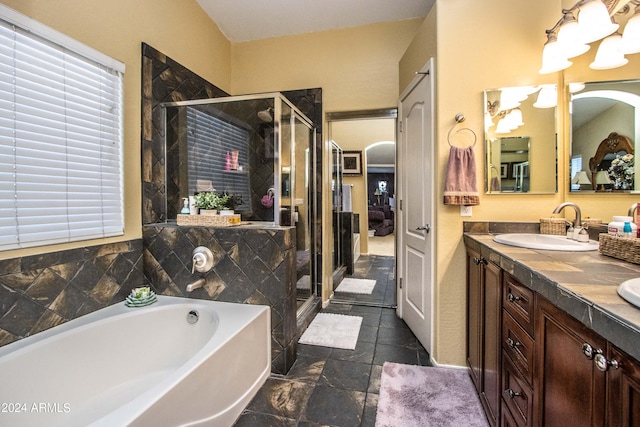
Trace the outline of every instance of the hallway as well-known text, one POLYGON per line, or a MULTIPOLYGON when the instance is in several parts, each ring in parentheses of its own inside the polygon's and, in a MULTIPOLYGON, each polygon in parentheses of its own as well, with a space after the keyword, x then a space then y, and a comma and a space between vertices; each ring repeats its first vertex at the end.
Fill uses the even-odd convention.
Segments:
MULTIPOLYGON (((360 316, 363 320, 355 351, 308 345, 298 345, 298 354, 296 362, 286 376, 271 376, 237 421, 236 426, 304 426, 321 425, 341 427, 374 426, 383 363, 387 361, 426 366, 430 364, 428 354, 402 320, 397 317, 394 309, 350 304, 330 304, 323 312, 360 316)), ((340 294, 342 299, 350 298, 360 302, 395 302, 394 257, 360 256, 353 277, 375 279, 377 283, 371 295, 340 294)))

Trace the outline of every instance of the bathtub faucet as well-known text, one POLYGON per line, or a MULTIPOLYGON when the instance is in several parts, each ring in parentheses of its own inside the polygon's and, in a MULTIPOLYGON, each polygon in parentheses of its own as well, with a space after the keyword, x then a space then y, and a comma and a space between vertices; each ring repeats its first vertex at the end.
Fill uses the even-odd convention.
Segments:
POLYGON ((206 282, 206 278, 201 278, 187 285, 186 290, 186 292, 191 292, 196 289, 200 288, 204 286, 206 282))

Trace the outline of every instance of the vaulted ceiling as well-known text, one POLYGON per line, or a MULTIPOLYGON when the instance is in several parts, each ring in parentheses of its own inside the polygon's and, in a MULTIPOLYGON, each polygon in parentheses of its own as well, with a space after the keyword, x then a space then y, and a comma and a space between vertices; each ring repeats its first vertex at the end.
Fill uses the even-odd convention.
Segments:
POLYGON ((239 42, 306 33, 384 22, 423 17, 427 15, 436 0, 196 0, 230 41, 239 42))

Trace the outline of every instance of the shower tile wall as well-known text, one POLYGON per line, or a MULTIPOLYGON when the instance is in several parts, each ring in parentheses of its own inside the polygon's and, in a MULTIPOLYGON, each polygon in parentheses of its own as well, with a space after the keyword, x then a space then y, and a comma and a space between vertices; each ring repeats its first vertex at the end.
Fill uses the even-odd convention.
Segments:
POLYGON ((174 185, 171 180, 166 181, 164 158, 165 159, 161 110, 159 103, 222 97, 230 95, 189 70, 147 44, 143 43, 142 48, 142 168, 143 202, 143 224, 163 222, 167 219, 165 185, 174 185))
POLYGON ((159 294, 230 302, 266 305, 271 307, 272 347, 272 373, 286 374, 295 361, 297 349, 294 228, 289 227, 270 230, 232 227, 225 228, 195 227, 178 226, 174 224, 162 225, 144 225, 144 274, 147 281, 159 294), (188 294, 185 289, 187 285, 203 275, 199 273, 191 274, 193 248, 203 246, 210 248, 214 255, 214 268, 205 275, 206 285, 188 294))
POLYGON ((124 300, 134 287, 142 286, 144 281, 142 263, 142 239, 131 241, 73 249, 0 261, 0 346, 39 332, 107 306, 124 300))
MULTIPOLYGON (((183 66, 147 44, 142 43, 142 171, 143 199, 143 225, 163 222, 169 217, 165 203, 166 196, 165 186, 176 186, 175 176, 165 177, 165 159, 162 123, 162 110, 159 105, 165 102, 202 99, 229 96, 226 92, 192 72, 183 66)), ((317 125, 315 145, 316 153, 316 170, 322 171, 322 125, 322 88, 281 91, 301 112, 302 112, 317 125)), ((320 172, 315 176, 316 188, 321 189, 322 177, 320 172)), ((319 191, 311 201, 321 207, 321 195, 319 191)), ((181 201, 178 199, 166 201, 171 206, 181 206, 181 201)), ((317 235, 321 236, 320 222, 315 224, 317 235)), ((170 194, 178 194, 178 191, 171 191, 170 194)), ((320 243, 318 238, 317 245, 320 249, 320 243)))

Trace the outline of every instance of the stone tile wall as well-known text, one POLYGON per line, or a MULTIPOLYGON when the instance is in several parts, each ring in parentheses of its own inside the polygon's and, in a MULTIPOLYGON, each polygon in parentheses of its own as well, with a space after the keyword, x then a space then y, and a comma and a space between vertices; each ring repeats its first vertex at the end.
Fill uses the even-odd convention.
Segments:
POLYGON ((144 284, 142 261, 142 239, 133 241, 93 246, 5 260, 0 260, 0 345, 4 345, 115 303, 123 301, 133 288, 144 284))
POLYGON ((161 225, 144 225, 144 273, 146 281, 158 294, 230 302, 266 305, 271 307, 272 347, 272 373, 286 374, 295 361, 297 346, 295 270, 295 229, 291 227, 282 227, 275 229, 264 229, 233 227, 186 227, 173 224, 161 225), (212 250, 214 257, 214 268, 207 273, 191 273, 193 250, 198 246, 204 246, 212 250), (186 286, 201 277, 205 277, 206 285, 187 294, 186 286))
MULTIPOLYGON (((186 228, 164 223, 168 218, 165 186, 175 184, 166 178, 165 152, 160 104, 164 102, 222 97, 228 94, 152 47, 142 43, 142 150, 143 222, 145 278, 159 293, 167 295, 184 295, 185 286, 191 281, 191 254, 194 247, 201 244, 212 249, 219 262, 213 274, 207 277, 206 288, 194 291, 189 297, 270 305, 272 309, 273 353, 272 372, 286 374, 296 357, 295 244, 294 229, 279 232, 256 230, 240 232, 236 229, 223 230, 211 228, 186 228), (262 244, 263 252, 257 250, 262 244)), ((315 144, 317 173, 314 177, 317 190, 309 208, 321 213, 322 163, 322 88, 315 88, 281 92, 317 125, 315 144)), ((321 249, 322 224, 319 216, 311 225, 314 247, 319 255, 321 249)))

